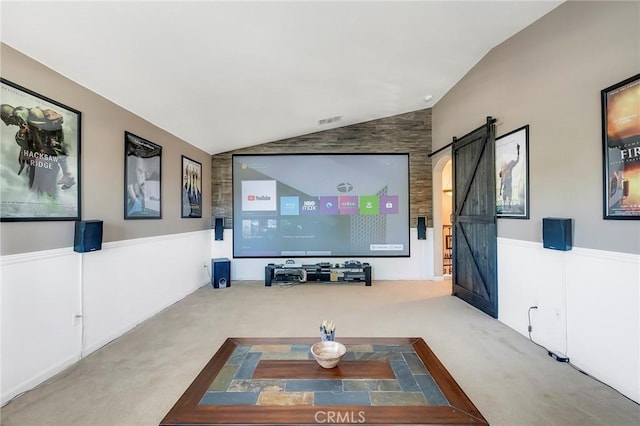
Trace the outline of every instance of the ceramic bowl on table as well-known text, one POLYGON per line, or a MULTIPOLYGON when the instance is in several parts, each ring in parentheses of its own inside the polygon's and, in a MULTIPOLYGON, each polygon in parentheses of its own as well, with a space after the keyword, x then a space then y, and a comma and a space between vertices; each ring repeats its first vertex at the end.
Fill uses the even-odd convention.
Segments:
POLYGON ((314 358, 321 367, 329 369, 330 368, 334 368, 339 362, 346 352, 346 347, 341 343, 333 341, 320 341, 311 346, 311 352, 314 358))

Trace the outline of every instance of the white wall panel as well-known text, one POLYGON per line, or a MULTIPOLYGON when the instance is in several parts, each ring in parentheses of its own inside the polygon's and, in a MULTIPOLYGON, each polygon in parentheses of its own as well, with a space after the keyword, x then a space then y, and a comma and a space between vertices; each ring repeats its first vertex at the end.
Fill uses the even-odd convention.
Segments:
POLYGON ((204 284, 209 282, 211 230, 190 233, 170 235, 117 242, 104 244, 101 252, 84 254, 83 263, 83 296, 85 336, 83 355, 89 354, 168 306, 180 300, 204 284))
POLYGON ((533 306, 539 307, 530 311, 532 329, 532 340, 552 350, 566 353, 566 322, 564 268, 563 264, 564 252, 543 249, 541 244, 522 241, 498 238, 498 316, 500 321, 524 335, 528 337, 528 326, 529 308, 533 306))
POLYGON ((1 310, 1 399, 3 404, 12 398, 31 388, 79 360, 81 355, 81 323, 73 318, 81 312, 79 272, 80 256, 69 248, 1 257, 2 275, 2 282, 0 286, 1 310))
POLYGON ((568 350, 571 362, 591 375, 611 385, 635 401, 640 402, 640 256, 583 249, 574 249, 572 255, 567 257, 567 276, 568 350))
POLYGON ((608 384, 636 402, 640 402, 640 256, 636 255, 577 248, 564 252, 541 248, 543 244, 498 238, 498 254, 499 320, 527 337, 527 312, 529 307, 536 305, 539 309, 531 311, 533 340, 551 350, 559 351, 569 356, 570 362, 591 375, 608 384))
POLYGON ((34 387, 137 325, 210 281, 210 265, 212 230, 201 231, 109 243, 104 243, 101 251, 82 254, 76 253, 69 248, 2 257, 1 314, 2 327, 1 344, 1 396, 3 404, 17 395, 34 387), (75 319, 75 315, 82 315, 82 319, 75 319))

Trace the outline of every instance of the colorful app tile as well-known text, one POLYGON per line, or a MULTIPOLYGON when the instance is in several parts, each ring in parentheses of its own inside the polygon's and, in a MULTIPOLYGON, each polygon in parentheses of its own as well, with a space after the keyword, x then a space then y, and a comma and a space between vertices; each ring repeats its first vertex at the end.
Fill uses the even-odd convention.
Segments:
POLYGON ((270 180, 268 181, 242 181, 242 211, 276 211, 276 180, 270 180))
POLYGON ((339 201, 337 196, 321 196, 320 199, 320 214, 330 215, 339 214, 339 201))
POLYGON ((357 215, 359 211, 358 208, 358 196, 339 196, 339 210, 341 215, 357 215))
POLYGON ((386 196, 380 196, 380 214, 398 214, 399 210, 398 201, 398 195, 388 195, 386 196))
POLYGON ((284 216, 289 215, 299 215, 299 196, 281 196, 280 199, 280 214, 284 216))
POLYGON ((359 211, 361 215, 375 215, 379 214, 379 196, 359 196, 359 211))
POLYGON ((318 197, 300 197, 300 215, 312 215, 319 214, 320 207, 320 203, 318 197))

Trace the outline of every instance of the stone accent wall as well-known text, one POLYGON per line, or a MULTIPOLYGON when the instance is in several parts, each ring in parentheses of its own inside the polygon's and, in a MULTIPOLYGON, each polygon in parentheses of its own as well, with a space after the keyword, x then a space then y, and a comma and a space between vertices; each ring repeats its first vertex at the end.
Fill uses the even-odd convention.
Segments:
POLYGON ((427 216, 429 226, 432 224, 432 190, 431 159, 427 156, 431 151, 431 108, 385 118, 281 140, 218 154, 212 156, 212 218, 211 223, 215 224, 214 217, 224 217, 224 228, 232 228, 232 167, 231 158, 233 154, 286 153, 409 153, 410 181, 410 227, 416 227, 417 216, 427 216))

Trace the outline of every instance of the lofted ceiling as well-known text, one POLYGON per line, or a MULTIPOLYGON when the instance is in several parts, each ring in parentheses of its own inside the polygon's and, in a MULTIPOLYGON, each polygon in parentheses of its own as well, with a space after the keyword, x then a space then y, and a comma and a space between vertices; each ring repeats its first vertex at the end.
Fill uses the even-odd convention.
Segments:
POLYGON ((1 41, 187 142, 213 154, 431 107, 493 48, 558 6, 562 1, 290 1, 286 2, 208 1, 1 1, 1 41))

